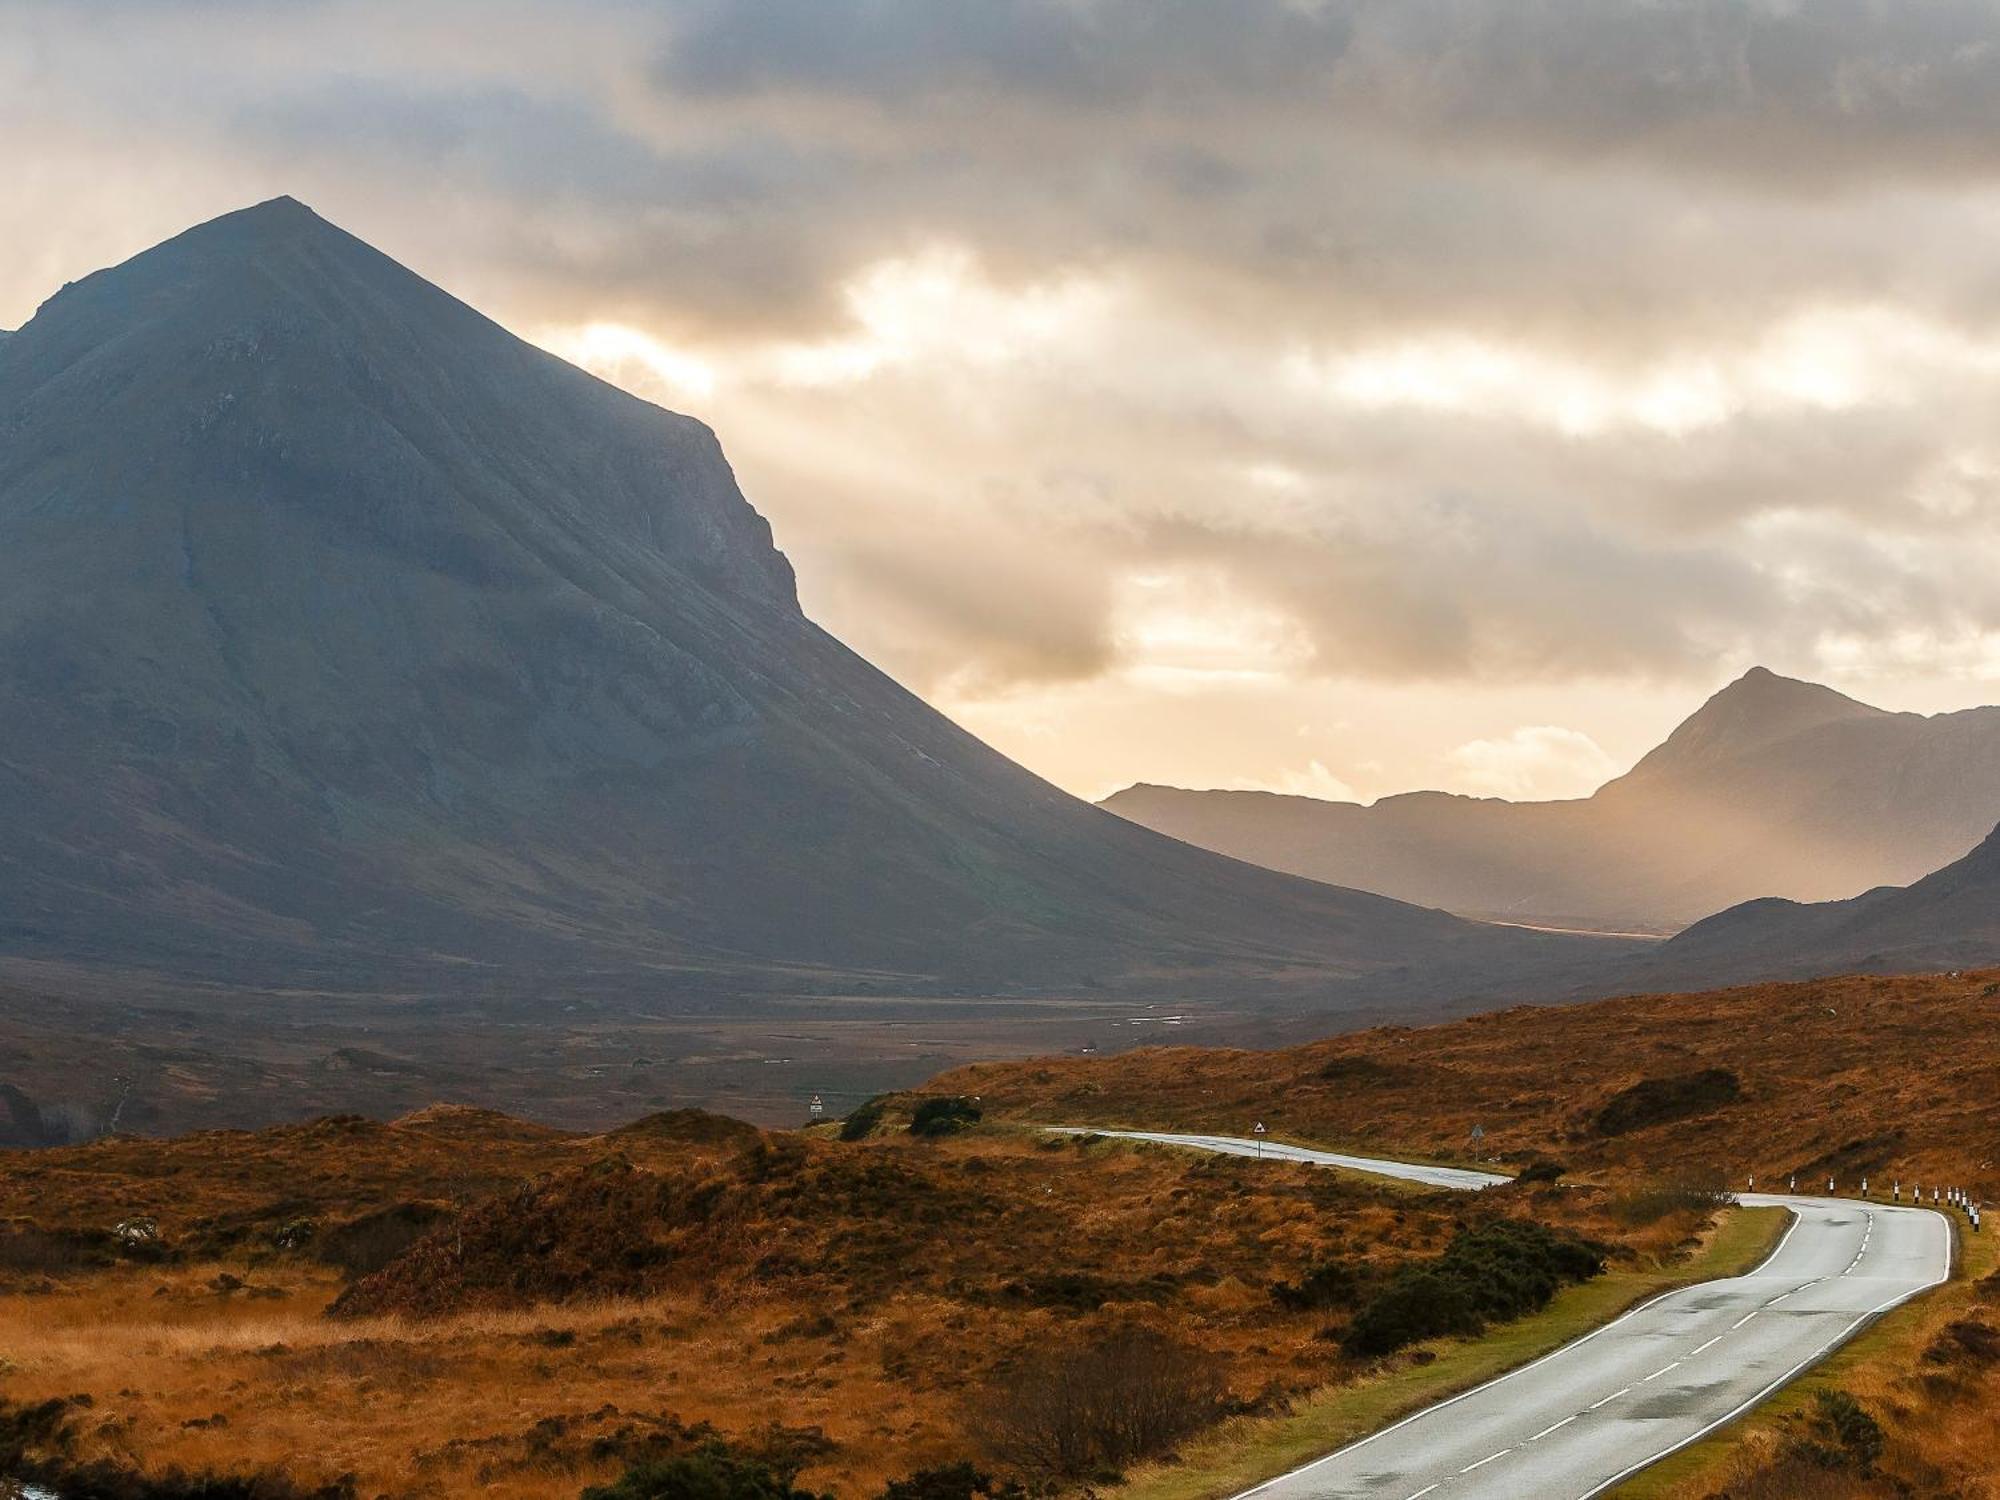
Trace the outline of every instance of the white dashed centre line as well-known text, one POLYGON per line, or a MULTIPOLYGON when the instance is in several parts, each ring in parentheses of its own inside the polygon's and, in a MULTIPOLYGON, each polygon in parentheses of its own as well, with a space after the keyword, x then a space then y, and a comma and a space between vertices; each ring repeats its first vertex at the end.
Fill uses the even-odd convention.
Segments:
POLYGON ((1681 1361, 1677 1360, 1663 1367, 1644 1378, 1640 1383, 1648 1383, 1657 1378, 1680 1366, 1681 1361))
POLYGON ((1586 1409, 1593 1411, 1606 1404, 1621 1397, 1630 1392, 1631 1387, 1627 1387, 1611 1394, 1586 1409))
POLYGON ((1421 1500, 1439 1487, 1437 1483, 1433 1483, 1413 1493, 1407 1500, 1421 1500))
POLYGON ((1512 1452, 1513 1448, 1507 1448, 1494 1453, 1459 1471, 1461 1475, 1469 1473, 1512 1452))
POLYGON ((1573 1422, 1577 1419, 1575 1414, 1563 1418, 1529 1438, 1526 1442, 1534 1442, 1573 1422))
POLYGON ((1732 1325, 1732 1331, 1739 1329, 1753 1319, 1757 1314, 1756 1310, 1752 1310, 1736 1323, 1732 1325))
POLYGON ((1692 1351, 1690 1357, 1694 1355, 1698 1355, 1711 1347, 1715 1344, 1721 1341, 1722 1335, 1717 1335, 1692 1351))

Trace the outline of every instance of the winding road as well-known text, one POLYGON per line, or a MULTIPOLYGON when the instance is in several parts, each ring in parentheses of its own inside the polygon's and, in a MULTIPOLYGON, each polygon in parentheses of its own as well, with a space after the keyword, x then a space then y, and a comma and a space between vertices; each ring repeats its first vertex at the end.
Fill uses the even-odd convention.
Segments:
MULTIPOLYGON (((1936 1211, 1833 1198, 1743 1193, 1739 1203, 1787 1208, 1794 1219, 1777 1248, 1752 1273, 1675 1289, 1543 1357, 1237 1497, 1264 1500, 1588 1500, 1729 1422, 1780 1388, 1879 1314, 1948 1279, 1952 1248, 1950 1223, 1936 1211)), ((1479 1188, 1506 1180, 1489 1174, 1263 1144, 1263 1156, 1339 1167, 1441 1186, 1479 1188)), ((1090 1132, 1197 1149, 1256 1155, 1258 1143, 1241 1138, 1128 1131, 1090 1132)))

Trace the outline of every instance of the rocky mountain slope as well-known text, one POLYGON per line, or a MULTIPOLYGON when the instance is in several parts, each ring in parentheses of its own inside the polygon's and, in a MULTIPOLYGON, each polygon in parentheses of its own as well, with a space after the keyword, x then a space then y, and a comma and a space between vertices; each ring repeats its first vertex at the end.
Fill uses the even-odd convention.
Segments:
POLYGON ((1046 985, 1306 982, 1445 992, 1462 976, 1526 972, 1566 950, 1371 895, 1341 891, 1198 852, 1067 797, 965 734, 807 620, 788 567, 705 426, 639 401, 540 351, 287 198, 222 218, 64 289, 0 346, 0 912, 0 951, 235 986, 543 995, 551 985, 631 997, 838 985, 948 993, 1046 985))
POLYGON ((1882 711, 1821 687, 1756 669, 1716 695, 1632 770, 1586 799, 1524 804, 1425 792, 1383 799, 1370 806, 1248 792, 1193 792, 1140 785, 1109 798, 1104 806, 1158 831, 1268 866, 1472 915, 1525 922, 1670 931, 1740 901, 1772 895, 1810 902, 1849 897, 1878 885, 1907 883, 1965 854, 2000 817, 2000 707, 1926 716, 1882 711))

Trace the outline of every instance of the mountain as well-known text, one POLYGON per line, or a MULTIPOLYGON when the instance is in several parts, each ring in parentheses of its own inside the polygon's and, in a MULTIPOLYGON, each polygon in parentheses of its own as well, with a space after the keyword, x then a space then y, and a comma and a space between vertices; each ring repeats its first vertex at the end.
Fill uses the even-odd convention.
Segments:
POLYGON ((1638 988, 1807 977, 1844 972, 1899 973, 2000 965, 2000 828, 1995 828, 1975 850, 1907 887, 1881 887, 1848 900, 1806 904, 1771 897, 1744 903, 1693 925, 1650 953, 1625 959, 1619 970, 1621 980, 1638 988))
POLYGON ((955 727, 804 617, 787 563, 704 425, 644 403, 531 346, 294 201, 284 198, 216 220, 61 291, 0 347, 0 949, 0 954, 223 985, 543 995, 552 984, 631 997, 838 985, 942 993, 1132 981, 1222 987, 1276 976, 1410 988, 1412 972, 1506 973, 1566 950, 1368 894, 1337 890, 1196 851, 1063 795, 955 727))
POLYGON ((1758 668, 1720 691, 1629 772, 1585 799, 1524 804, 1423 791, 1363 805, 1250 792, 1195 792, 1138 785, 1102 805, 1157 831, 1267 866, 1475 916, 1533 923, 1667 932, 1743 900, 1772 895, 1809 901, 1845 898, 1879 885, 1907 883, 1962 855, 2000 816, 2000 707, 1927 716, 1891 712, 1758 668))

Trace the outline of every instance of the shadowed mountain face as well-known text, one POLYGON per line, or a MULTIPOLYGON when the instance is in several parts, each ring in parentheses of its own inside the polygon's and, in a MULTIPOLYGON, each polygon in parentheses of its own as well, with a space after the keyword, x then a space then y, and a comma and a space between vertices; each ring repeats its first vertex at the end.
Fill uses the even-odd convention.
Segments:
POLYGON ((1843 972, 1893 973, 1991 966, 2000 962, 2000 827, 1969 854, 1907 887, 1881 887, 1849 900, 1804 904, 1771 897, 1744 903, 1691 926, 1652 952, 1626 959, 1618 973, 1630 986, 1648 988, 1737 982, 1749 978, 1800 978, 1843 972))
POLYGON ((2000 707, 1927 717, 1881 711, 1824 688, 1756 669, 1715 696, 1631 771, 1587 799, 1531 804, 1418 792, 1365 806, 1244 792, 1192 792, 1141 786, 1117 794, 1103 805, 1158 831, 1271 867, 1473 915, 1527 922, 1667 931, 1751 897, 1776 896, 1815 901, 1847 897, 1878 885, 1906 883, 1964 854, 2000 817, 2000 707))
POLYGON ((1194 975, 1205 986, 1284 975, 1415 984, 1388 971, 1514 973, 1569 950, 1368 895, 1331 889, 1190 849, 1067 797, 967 736, 811 624, 798 609, 791 572, 704 426, 643 403, 535 349, 288 199, 220 219, 64 290, 0 347, 0 953, 105 963, 230 983, 450 989, 585 978, 621 994, 846 983, 987 989, 1194 975))

